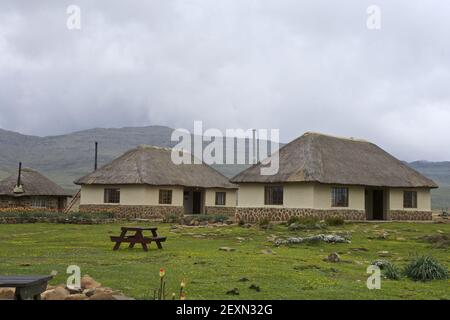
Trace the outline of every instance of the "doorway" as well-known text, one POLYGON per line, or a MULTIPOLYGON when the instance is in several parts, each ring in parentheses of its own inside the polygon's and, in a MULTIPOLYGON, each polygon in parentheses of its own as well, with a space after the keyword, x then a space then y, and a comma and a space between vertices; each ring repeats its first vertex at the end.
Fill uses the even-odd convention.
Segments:
POLYGON ((202 192, 200 191, 194 191, 193 194, 193 214, 199 214, 201 213, 202 199, 202 192))
POLYGON ((384 194, 383 190, 373 190, 372 212, 373 221, 374 220, 383 220, 384 216, 384 198, 383 194, 384 194))

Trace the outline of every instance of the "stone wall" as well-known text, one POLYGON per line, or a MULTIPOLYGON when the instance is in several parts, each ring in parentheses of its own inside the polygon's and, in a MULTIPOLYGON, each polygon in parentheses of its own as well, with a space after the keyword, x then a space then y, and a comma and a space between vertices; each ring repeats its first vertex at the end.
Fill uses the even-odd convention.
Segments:
POLYGON ((230 207, 210 206, 206 206, 205 209, 205 214, 217 215, 221 215, 234 216, 236 211, 236 207, 230 207))
MULTIPOLYGON (((0 208, 32 208, 32 197, 26 196, 20 197, 0 196, 0 208)), ((58 208, 58 197, 54 196, 39 196, 39 198, 43 198, 47 201, 47 205, 46 209, 50 209, 57 210, 58 208)), ((41 210, 46 208, 40 208, 36 207, 35 210, 41 210)), ((63 204, 66 205, 66 203, 63 204)))
POLYGON ((96 213, 103 212, 107 212, 114 213, 116 218, 163 218, 169 215, 174 215, 183 216, 184 212, 184 208, 181 206, 156 206, 134 205, 79 205, 79 211, 82 212, 96 213))
POLYGON ((261 207, 253 208, 238 208, 236 210, 236 220, 240 221, 241 220, 247 222, 256 222, 264 218, 267 218, 271 221, 287 221, 291 216, 308 217, 306 216, 315 217, 320 219, 324 219, 328 217, 339 217, 348 220, 366 220, 366 215, 365 211, 361 210, 342 209, 338 210, 313 209, 309 208, 265 208, 261 207))
POLYGON ((417 221, 432 220, 432 212, 430 211, 417 211, 395 210, 390 210, 388 214, 388 220, 402 220, 417 221))

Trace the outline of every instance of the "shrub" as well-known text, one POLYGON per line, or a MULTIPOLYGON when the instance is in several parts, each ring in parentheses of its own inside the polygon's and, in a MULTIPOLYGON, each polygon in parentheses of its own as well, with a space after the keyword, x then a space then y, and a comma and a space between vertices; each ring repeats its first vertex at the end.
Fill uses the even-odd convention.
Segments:
POLYGON ((181 221, 181 217, 177 214, 173 213, 167 214, 169 215, 164 216, 163 221, 165 223, 180 223, 181 221))
POLYGON ((410 278, 415 281, 423 281, 438 280, 447 279, 449 276, 448 270, 436 260, 430 256, 421 256, 414 259, 411 263, 407 265, 404 271, 406 276, 410 278))
POLYGON ((259 220, 258 224, 261 229, 267 229, 271 228, 271 222, 269 218, 266 217, 259 220))
POLYGON ((327 226, 322 223, 321 224, 319 219, 315 217, 291 217, 288 222, 288 227, 290 231, 309 229, 318 229, 327 228, 325 227, 327 226))
POLYGON ((345 222, 343 218, 339 217, 328 217, 325 219, 325 223, 329 226, 339 226, 344 225, 345 222))
POLYGON ((401 273, 397 267, 393 264, 389 262, 384 266, 383 271, 383 273, 386 278, 393 280, 399 280, 401 276, 401 273))

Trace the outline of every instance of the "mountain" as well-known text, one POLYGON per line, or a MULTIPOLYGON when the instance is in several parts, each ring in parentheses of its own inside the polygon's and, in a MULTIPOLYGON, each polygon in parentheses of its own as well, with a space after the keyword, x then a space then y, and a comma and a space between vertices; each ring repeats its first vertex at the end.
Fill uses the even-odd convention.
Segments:
MULTIPOLYGON (((178 143, 171 141, 172 128, 161 126, 150 126, 146 127, 104 128, 91 129, 58 136, 41 137, 24 135, 14 132, 0 129, 0 179, 16 172, 19 160, 24 166, 33 168, 43 173, 66 189, 74 189, 78 188, 72 182, 78 178, 92 171, 94 166, 94 141, 99 142, 98 159, 99 166, 107 163, 128 150, 142 144, 164 147, 172 147, 178 143)), ((249 165, 213 165, 217 170, 230 177, 245 169, 249 165)), ((224 153, 232 146, 227 139, 224 145, 224 153)), ((248 144, 246 144, 246 154, 248 154, 248 144)))
MULTIPOLYGON (((171 141, 171 135, 174 129, 164 126, 146 126, 148 127, 99 128, 80 131, 64 135, 43 137, 26 135, 6 130, 0 129, 0 179, 4 178, 10 174, 16 172, 18 162, 22 161, 25 167, 30 167, 38 170, 65 188, 72 190, 78 188, 72 182, 76 179, 92 171, 94 164, 94 142, 99 141, 98 161, 100 166, 109 162, 124 152, 141 144, 145 144, 166 147, 173 147, 176 143, 171 141)), ((450 161, 442 162, 416 161, 407 164, 413 168, 432 179, 439 184, 440 188, 432 192, 433 208, 450 208, 450 161)), ((249 165, 213 165, 217 170, 230 177, 245 169, 249 165)), ((246 145, 246 154, 248 154, 248 145, 246 145)), ((231 145, 226 143, 227 148, 231 145)))
POLYGON ((450 207, 450 161, 437 162, 423 161, 417 161, 408 163, 408 165, 425 175, 434 180, 439 186, 439 188, 432 190, 432 202, 433 208, 444 209, 448 210, 450 207))

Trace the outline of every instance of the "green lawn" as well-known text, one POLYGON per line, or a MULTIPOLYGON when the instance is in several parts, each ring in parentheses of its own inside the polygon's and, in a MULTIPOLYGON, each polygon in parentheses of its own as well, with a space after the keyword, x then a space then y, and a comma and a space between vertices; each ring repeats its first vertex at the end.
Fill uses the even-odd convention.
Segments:
POLYGON ((390 256, 385 258, 402 267, 416 254, 431 254, 449 269, 450 265, 449 249, 435 249, 417 237, 442 232, 450 234, 450 224, 400 223, 354 223, 339 227, 330 227, 325 231, 291 232, 283 224, 265 232, 257 227, 245 228, 236 226, 218 227, 178 228, 172 232, 168 224, 158 224, 159 234, 169 236, 163 250, 156 250, 153 243, 149 252, 143 252, 139 246, 134 249, 123 248, 113 253, 109 235, 118 234, 120 224, 96 225, 30 224, 0 225, 0 274, 47 274, 56 269, 58 273, 52 284, 65 283, 67 265, 75 264, 81 267, 82 274, 89 274, 106 286, 121 290, 127 295, 142 299, 158 285, 160 268, 166 268, 168 293, 177 290, 179 282, 185 277, 187 284, 187 299, 421 299, 450 299, 450 281, 415 282, 404 278, 399 281, 382 279, 381 290, 367 290, 366 285, 366 269, 371 261, 380 258, 379 251, 388 251, 390 256), (286 236, 339 232, 351 232, 352 244, 323 244, 311 245, 301 244, 289 247, 274 247, 266 238, 271 235, 286 236), (343 261, 336 263, 324 262, 323 258, 335 251, 339 253, 343 261), (225 293, 235 287, 239 289, 241 295, 231 296, 225 293), (388 239, 371 239, 384 231, 389 234, 388 239), (221 246, 236 248, 234 252, 218 251, 221 246), (259 286, 261 291, 257 292, 248 288, 252 284, 259 286), (274 254, 262 254, 262 249, 273 249, 274 254), (238 282, 243 277, 249 278, 250 282, 238 282))

